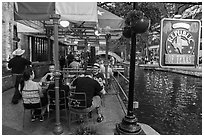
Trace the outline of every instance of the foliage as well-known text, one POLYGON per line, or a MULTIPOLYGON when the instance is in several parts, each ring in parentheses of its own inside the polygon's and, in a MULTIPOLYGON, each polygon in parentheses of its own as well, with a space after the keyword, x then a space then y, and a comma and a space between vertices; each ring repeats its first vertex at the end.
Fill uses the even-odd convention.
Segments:
MULTIPOLYGON (((140 50, 141 50, 150 43, 158 43, 159 37, 152 33, 153 32, 157 31, 157 35, 158 35, 160 31, 160 27, 158 27, 160 24, 161 19, 165 17, 169 17, 169 12, 167 6, 170 3, 164 2, 135 2, 135 9, 138 10, 142 11, 145 15, 145 16, 151 20, 151 25, 149 31, 149 35, 148 37, 148 32, 137 37, 137 39, 139 47, 136 48, 140 50), (151 39, 154 38, 154 40, 151 39)), ((125 19, 130 11, 133 10, 133 2, 97 2, 98 6, 103 8, 116 15, 125 19)), ((126 50, 127 53, 131 53, 127 50, 130 50, 129 46, 130 46, 129 42, 130 40, 123 37, 118 40, 114 40, 117 42, 112 42, 115 44, 112 44, 110 48, 114 53, 116 49, 118 53, 119 52, 126 50), (123 46, 126 45, 126 47, 123 46)), ((182 14, 186 9, 195 5, 202 5, 202 3, 200 2, 172 2, 172 3, 175 7, 173 12, 176 14, 182 14)))
POLYGON ((96 130, 91 130, 90 127, 81 126, 75 131, 77 132, 73 134, 77 135, 96 135, 96 130))
POLYGON ((140 11, 135 10, 131 10, 133 11, 130 11, 127 15, 125 22, 126 25, 131 26, 135 26, 133 25, 137 23, 137 21, 144 17, 144 13, 140 11), (131 24, 132 22, 133 24, 131 24))

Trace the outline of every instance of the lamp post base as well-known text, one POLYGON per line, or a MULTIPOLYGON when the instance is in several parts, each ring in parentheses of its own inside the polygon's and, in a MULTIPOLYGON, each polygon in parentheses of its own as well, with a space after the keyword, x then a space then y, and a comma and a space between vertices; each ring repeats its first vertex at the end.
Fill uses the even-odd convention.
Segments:
POLYGON ((53 134, 54 133, 55 135, 59 135, 63 133, 63 129, 61 124, 56 124, 54 128, 53 134))
POLYGON ((145 135, 145 134, 140 125, 138 124, 137 123, 137 117, 136 119, 135 115, 131 116, 125 116, 122 121, 121 123, 116 124, 116 133, 114 134, 123 135, 145 135))

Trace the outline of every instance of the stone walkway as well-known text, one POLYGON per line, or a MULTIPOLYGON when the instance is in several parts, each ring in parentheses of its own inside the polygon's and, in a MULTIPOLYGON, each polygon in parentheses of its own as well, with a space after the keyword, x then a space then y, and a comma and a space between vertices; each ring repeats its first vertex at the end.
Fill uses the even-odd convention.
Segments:
MULTIPOLYGON (((23 130, 23 109, 22 102, 20 102, 16 105, 11 104, 11 100, 14 90, 13 88, 4 92, 2 95, 2 134, 5 135, 53 135, 53 131, 55 124, 55 113, 51 114, 51 115, 50 119, 47 119, 43 122, 36 121, 34 122, 30 122, 30 114, 27 110, 25 117, 26 117, 25 122, 25 126, 23 130)), ((109 91, 109 94, 105 95, 104 106, 102 110, 105 118, 103 122, 100 123, 94 122, 95 124, 91 127, 94 127, 94 134, 103 135, 114 135, 116 123, 120 123, 125 115, 124 111, 121 105, 121 103, 117 95, 114 91, 109 91)), ((66 135, 74 135, 79 134, 76 129, 79 129, 80 124, 71 124, 72 128, 68 129, 67 123, 65 115, 65 111, 60 111, 61 115, 61 119, 60 120, 64 130, 63 134, 66 135)), ((150 135, 158 134, 157 132, 152 129, 152 128, 145 124, 141 124, 139 123, 147 135, 148 134, 152 134, 150 135)), ((85 123, 85 125, 92 125, 89 123, 85 123)))

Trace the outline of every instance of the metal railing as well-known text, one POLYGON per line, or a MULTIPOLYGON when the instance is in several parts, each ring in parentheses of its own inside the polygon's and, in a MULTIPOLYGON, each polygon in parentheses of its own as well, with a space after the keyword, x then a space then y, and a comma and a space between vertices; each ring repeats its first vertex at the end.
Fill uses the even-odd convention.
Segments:
POLYGON ((94 70, 91 68, 87 68, 87 70, 85 70, 82 68, 63 68, 63 70, 59 72, 61 72, 63 76, 64 83, 69 84, 67 83, 71 83, 72 80, 82 74, 86 71, 88 71, 92 72, 94 70))
POLYGON ((124 79, 125 81, 125 82, 129 83, 129 81, 121 72, 117 71, 117 78, 113 76, 113 79, 119 88, 121 92, 125 99, 125 101, 128 101, 128 97, 126 93, 121 85, 118 80, 119 78, 119 77, 124 79))

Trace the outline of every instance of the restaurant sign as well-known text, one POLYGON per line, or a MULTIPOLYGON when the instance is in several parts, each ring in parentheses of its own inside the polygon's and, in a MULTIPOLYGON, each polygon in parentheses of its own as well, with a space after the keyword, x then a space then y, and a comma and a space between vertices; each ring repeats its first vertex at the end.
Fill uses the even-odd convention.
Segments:
POLYGON ((191 67, 192 66, 196 66, 198 63, 198 56, 200 41, 200 22, 199 20, 185 19, 174 19, 164 18, 161 22, 161 30, 160 51, 160 61, 159 63, 161 67, 182 67, 187 66, 191 67))

